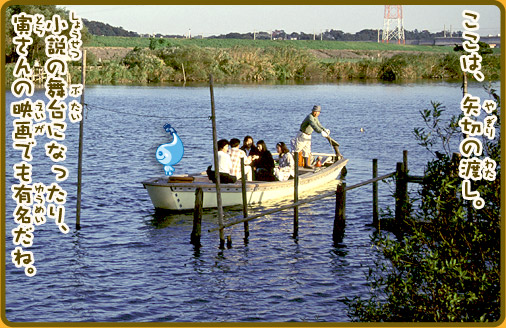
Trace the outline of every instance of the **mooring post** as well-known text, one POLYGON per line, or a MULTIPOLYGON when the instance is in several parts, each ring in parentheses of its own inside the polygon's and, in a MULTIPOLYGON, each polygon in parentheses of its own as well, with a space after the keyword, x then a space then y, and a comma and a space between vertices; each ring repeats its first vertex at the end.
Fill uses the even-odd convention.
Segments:
POLYGON ((218 214, 218 221, 220 229, 219 233, 220 243, 220 249, 224 249, 225 243, 224 231, 223 224, 223 210, 222 205, 221 190, 219 170, 218 156, 217 141, 218 143, 217 136, 215 106, 213 86, 213 76, 209 74, 210 84, 211 107, 212 117, 211 115, 212 123, 213 145, 214 160, 214 164, 216 184, 216 191, 218 214))
POLYGON ((397 177, 396 186, 396 198, 395 213, 395 217, 396 221, 399 226, 403 224, 406 217, 407 212, 406 208, 408 199, 407 198, 407 179, 406 174, 404 168, 404 163, 399 162, 397 163, 396 172, 397 177))
POLYGON ((336 196, 336 200, 335 217, 333 231, 333 239, 335 243, 341 243, 345 225, 345 219, 346 197, 346 183, 340 183, 337 185, 336 196))
MULTIPOLYGON (((378 209, 378 182, 376 181, 372 183, 373 201, 372 199, 373 207, 373 224, 374 226, 378 226, 379 222, 378 209)), ((372 166, 372 175, 373 179, 377 177, 378 175, 378 159, 373 159, 372 166)))
POLYGON ((78 162, 77 192, 76 211, 76 230, 80 230, 81 226, 80 223, 81 205, 82 183, 82 166, 83 150, 84 118, 85 98, 84 100, 85 91, 86 65, 86 50, 83 50, 82 57, 82 68, 81 81, 83 88, 81 96, 82 116, 80 123, 79 134, 78 162))
POLYGON ((193 227, 191 235, 191 244, 196 246, 200 246, 201 230, 201 226, 203 211, 203 188, 197 188, 195 192, 195 203, 193 221, 193 227))
MULTIPOLYGON (((299 199, 298 187, 299 185, 299 162, 298 164, 299 153, 295 151, 294 155, 296 160, 295 161, 295 170, 294 175, 295 173, 294 182, 294 203, 297 203, 299 199)), ((298 206, 294 206, 294 221, 293 234, 293 238, 296 238, 298 235, 298 223, 299 219, 298 214, 299 216, 298 206)))
MULTIPOLYGON (((240 158, 241 168, 241 172, 242 194, 243 210, 243 214, 244 218, 248 218, 248 211, 247 207, 248 203, 247 204, 246 184, 246 180, 245 167, 244 158, 240 158)), ((246 220, 246 222, 244 222, 244 236, 245 240, 247 240, 249 236, 249 224, 246 220)))
POLYGON ((407 176, 408 170, 408 150, 403 150, 403 171, 407 176))

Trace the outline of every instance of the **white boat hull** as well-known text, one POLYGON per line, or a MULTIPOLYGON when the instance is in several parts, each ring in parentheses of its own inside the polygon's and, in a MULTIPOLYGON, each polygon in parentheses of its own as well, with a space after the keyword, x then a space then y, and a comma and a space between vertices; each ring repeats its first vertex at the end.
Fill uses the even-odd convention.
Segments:
MULTIPOLYGON (((167 177, 155 178, 143 182, 144 187, 146 188, 155 208, 160 209, 178 211, 192 210, 195 206, 195 193, 197 188, 202 188, 204 193, 203 198, 203 208, 217 208, 217 203, 216 190, 215 185, 203 176, 194 176, 194 182, 186 183, 169 182, 167 177)), ((246 193, 248 205, 265 203, 269 201, 294 197, 294 184, 293 180, 282 182, 261 182, 259 181, 247 182, 246 187, 246 193)), ((306 172, 299 177, 299 195, 309 191, 326 185, 337 180, 338 177, 348 160, 343 159, 328 167, 323 168, 316 172, 306 172)), ((221 184, 222 205, 225 207, 239 205, 243 204, 242 197, 242 188, 240 180, 237 184, 221 184)))

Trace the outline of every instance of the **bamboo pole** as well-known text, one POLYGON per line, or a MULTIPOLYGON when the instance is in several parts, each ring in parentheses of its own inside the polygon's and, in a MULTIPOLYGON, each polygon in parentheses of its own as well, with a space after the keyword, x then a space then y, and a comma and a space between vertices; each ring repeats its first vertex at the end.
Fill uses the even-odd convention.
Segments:
MULTIPOLYGON (((373 199, 373 226, 377 226, 379 222, 378 209, 378 184, 375 180, 372 185, 373 199)), ((378 171, 378 159, 373 159, 373 170, 372 175, 373 179, 377 177, 378 171)))
POLYGON ((197 188, 195 192, 195 204, 193 222, 193 227, 191 235, 191 244, 196 246, 200 246, 201 230, 201 226, 203 211, 203 188, 197 188))
MULTIPOLYGON (((243 212, 243 217, 246 218, 248 217, 247 201, 246 186, 246 178, 245 169, 244 158, 240 158, 241 168, 241 176, 242 192, 243 212)), ((247 240, 249 236, 249 225, 248 221, 244 221, 244 239, 247 240)))
MULTIPOLYGON (((294 204, 296 204, 299 200, 299 169, 299 165, 298 161, 299 157, 299 152, 295 152, 294 155, 296 159, 295 166, 295 170, 294 175, 295 173, 294 182, 294 204)), ((294 218, 293 225, 294 223, 293 232, 293 238, 296 238, 298 235, 299 214, 299 210, 298 206, 294 206, 294 218)))
POLYGON ((213 86, 213 76, 209 74, 210 85, 211 107, 211 111, 213 142, 214 164, 216 184, 216 191, 218 214, 218 222, 220 229, 219 235, 220 243, 220 249, 224 249, 225 241, 224 235, 223 220, 223 213, 221 193, 221 188, 219 170, 218 154, 217 143, 217 134, 216 121, 215 106, 213 86))
MULTIPOLYGON (((78 161, 77 193, 76 212, 76 231, 81 229, 80 221, 81 209, 82 183, 82 165, 83 151, 84 119, 84 115, 83 116, 80 122, 79 135, 78 161)), ((83 110, 82 114, 84 114, 84 110, 85 104, 85 91, 86 67, 86 57, 87 51, 83 49, 82 60, 82 68, 81 81, 83 88, 81 96, 81 105, 83 110)))

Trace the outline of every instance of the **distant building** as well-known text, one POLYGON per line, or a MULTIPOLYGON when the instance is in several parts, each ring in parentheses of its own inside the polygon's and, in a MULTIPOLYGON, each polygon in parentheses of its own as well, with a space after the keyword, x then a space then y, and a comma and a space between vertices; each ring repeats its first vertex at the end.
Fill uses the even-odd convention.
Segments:
MULTIPOLYGON (((462 44, 464 40, 462 37, 436 37, 433 42, 434 42, 433 45, 440 46, 449 46, 457 44, 462 44)), ((490 45, 491 48, 496 48, 500 47, 500 36, 480 36, 480 41, 484 42, 490 45)))

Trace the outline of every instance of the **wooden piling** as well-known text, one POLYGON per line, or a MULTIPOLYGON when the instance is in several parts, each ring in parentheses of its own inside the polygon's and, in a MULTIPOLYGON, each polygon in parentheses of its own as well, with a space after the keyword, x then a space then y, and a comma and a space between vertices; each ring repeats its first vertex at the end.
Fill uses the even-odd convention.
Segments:
POLYGON ((336 193, 336 198, 335 217, 333 231, 333 239, 335 243, 341 243, 345 225, 345 219, 346 197, 346 183, 338 183, 336 193))
POLYGON ((203 211, 203 188, 197 188, 195 194, 195 203, 193 221, 193 228, 191 234, 191 244, 196 246, 200 246, 201 230, 201 226, 203 211))
POLYGON ((81 82, 83 86, 81 97, 82 114, 82 118, 80 122, 79 135, 78 161, 78 166, 77 189, 76 214, 76 230, 80 230, 81 227, 80 222, 81 206, 82 184, 82 169, 83 147, 84 113, 85 103, 84 101, 85 91, 86 67, 86 50, 83 50, 82 57, 82 67, 81 82))
POLYGON ((403 171, 406 175, 408 172, 408 150, 403 150, 403 171))
POLYGON ((396 221, 399 226, 403 224, 405 220, 407 212, 408 194, 407 196, 408 190, 408 182, 407 175, 404 168, 404 163, 398 162, 396 169, 397 178, 396 183, 396 191, 395 196, 396 200, 395 211, 395 217, 396 221))
MULTIPOLYGON (((299 184, 299 167, 298 163, 299 153, 295 151, 294 155, 296 160, 295 166, 295 170, 294 175, 295 173, 294 182, 294 203, 297 203, 299 199, 299 192, 298 188, 299 184)), ((295 206, 294 209, 293 234, 293 238, 296 238, 298 235, 299 213, 298 209, 299 210, 298 206, 295 206)))
MULTIPOLYGON (((372 185, 373 198, 372 203, 373 201, 373 224, 374 226, 378 226, 379 222, 378 207, 378 184, 375 180, 372 185)), ((373 169, 372 175, 373 179, 377 177, 378 173, 378 159, 373 159, 372 166, 373 166, 372 171, 373 169)))
MULTIPOLYGON (((244 218, 248 218, 248 210, 247 206, 248 204, 246 190, 246 180, 245 167, 244 158, 241 158, 240 161, 241 165, 242 193, 243 213, 244 218)), ((249 224, 246 220, 244 223, 244 239, 247 240, 249 236, 249 224)))
POLYGON ((213 76, 209 74, 210 85, 211 107, 212 116, 211 114, 212 125, 213 143, 214 163, 214 167, 216 183, 216 194, 217 200, 218 218, 218 222, 220 229, 219 233, 220 243, 220 249, 224 249, 225 241, 224 235, 223 220, 223 213, 221 193, 221 189, 218 158, 217 139, 216 117, 215 110, 215 106, 213 86, 213 76))

